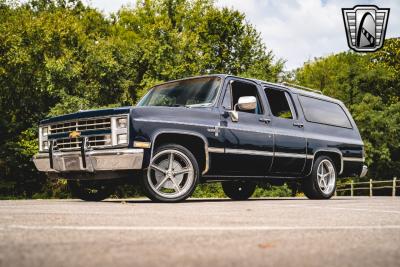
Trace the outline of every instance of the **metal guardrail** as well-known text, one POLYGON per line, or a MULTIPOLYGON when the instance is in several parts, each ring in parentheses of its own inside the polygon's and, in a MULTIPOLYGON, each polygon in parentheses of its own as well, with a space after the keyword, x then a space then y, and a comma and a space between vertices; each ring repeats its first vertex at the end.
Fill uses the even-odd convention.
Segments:
POLYGON ((337 186, 335 193, 335 196, 337 196, 337 192, 343 192, 350 191, 350 196, 354 196, 354 191, 359 190, 369 190, 369 196, 372 197, 373 195, 373 190, 376 189, 380 189, 391 188, 392 190, 392 196, 395 197, 396 195, 396 188, 400 188, 400 185, 397 185, 398 181, 396 177, 395 177, 391 180, 378 180, 374 181, 371 179, 367 182, 358 182, 356 183, 352 181, 349 183, 345 183, 337 186), (374 186, 374 184, 387 184, 390 183, 390 185, 386 185, 374 186), (359 188, 358 185, 362 185, 359 188), (368 185, 369 186, 364 186, 364 185, 368 185))

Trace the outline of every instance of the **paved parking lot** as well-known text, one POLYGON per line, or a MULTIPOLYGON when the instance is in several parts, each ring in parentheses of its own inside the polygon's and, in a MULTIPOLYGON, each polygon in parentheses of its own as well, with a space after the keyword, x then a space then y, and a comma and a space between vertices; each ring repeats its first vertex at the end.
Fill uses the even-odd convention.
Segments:
POLYGON ((92 203, 75 200, 40 200, 0 201, 0 266, 114 266, 308 266, 399 266, 400 258, 400 198, 375 197, 373 198, 336 198, 329 201, 315 201, 304 199, 259 199, 239 202, 235 202, 224 199, 189 200, 178 204, 158 204, 145 200, 111 200, 98 203, 92 203))

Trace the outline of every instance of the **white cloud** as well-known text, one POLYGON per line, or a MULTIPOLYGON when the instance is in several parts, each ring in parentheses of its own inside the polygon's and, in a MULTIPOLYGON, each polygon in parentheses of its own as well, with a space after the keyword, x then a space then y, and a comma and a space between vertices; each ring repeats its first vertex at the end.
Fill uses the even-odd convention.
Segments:
MULTIPOLYGON (((242 0, 218 0, 217 5, 221 7, 223 6, 232 7, 246 14, 248 21, 253 24, 260 33, 268 48, 273 50, 274 54, 279 58, 287 59, 286 69, 293 69, 299 67, 307 60, 337 52, 348 50, 342 17, 341 8, 353 7, 361 2, 354 0, 242 0)), ((387 32, 387 37, 400 37, 400 0, 388 0, 374 1, 368 0, 361 3, 364 4, 374 4, 380 7, 391 8, 387 32)), ((111 1, 93 0, 85 0, 92 6, 106 13, 115 12, 123 5, 134 5, 135 0, 115 0, 111 1)))
MULTIPOLYGON (((283 1, 263 0, 219 0, 217 4, 220 6, 232 7, 245 13, 248 20, 257 28, 268 48, 273 50, 276 56, 287 60, 286 69, 293 69, 299 67, 307 60, 341 51, 348 50, 347 42, 342 17, 341 8, 352 7, 358 3, 355 1, 335 0, 289 0, 283 1)), ((364 1, 363 4, 375 4, 381 7, 390 7, 391 11, 387 33, 387 37, 396 37, 400 36, 400 18, 395 15, 400 14, 400 1, 392 0, 386 1, 364 1)))

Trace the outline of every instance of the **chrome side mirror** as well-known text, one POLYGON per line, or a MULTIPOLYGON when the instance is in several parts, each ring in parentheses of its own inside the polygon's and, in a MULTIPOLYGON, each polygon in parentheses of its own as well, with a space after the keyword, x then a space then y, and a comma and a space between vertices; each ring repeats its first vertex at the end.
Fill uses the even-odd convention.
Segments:
POLYGON ((257 105, 257 102, 256 97, 252 96, 243 96, 245 97, 240 97, 237 104, 241 111, 242 110, 251 110, 256 109, 257 105))
POLYGON ((253 96, 243 96, 238 99, 238 103, 236 105, 235 103, 234 109, 228 112, 231 118, 232 122, 238 122, 239 118, 239 115, 237 109, 238 106, 240 110, 251 110, 256 109, 257 105, 257 101, 255 97, 253 96))

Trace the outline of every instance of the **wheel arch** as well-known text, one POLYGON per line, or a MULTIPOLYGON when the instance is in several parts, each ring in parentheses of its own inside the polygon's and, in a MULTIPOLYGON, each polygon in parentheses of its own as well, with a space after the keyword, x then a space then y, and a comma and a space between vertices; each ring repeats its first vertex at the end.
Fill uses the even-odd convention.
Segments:
POLYGON ((164 130, 159 130, 152 135, 151 142, 152 146, 151 149, 149 162, 153 156, 153 154, 155 149, 162 144, 167 143, 175 143, 183 146, 189 149, 194 147, 196 147, 194 155, 198 161, 200 160, 202 172, 203 175, 207 173, 209 169, 209 163, 208 142, 206 138, 202 135, 196 132, 182 130, 162 129, 164 130), (196 140, 197 143, 193 144, 189 144, 187 140, 196 140), (168 140, 169 137, 173 139, 167 142, 164 140, 168 140), (175 138, 172 137, 180 137, 179 140, 175 138), (198 148, 201 143, 201 149, 198 148))
POLYGON ((344 166, 342 153, 339 149, 333 148, 322 148, 316 150, 313 155, 312 162, 309 173, 306 175, 308 176, 310 175, 314 166, 314 163, 316 159, 320 156, 329 156, 334 162, 335 166, 338 170, 338 175, 342 175, 344 166))

